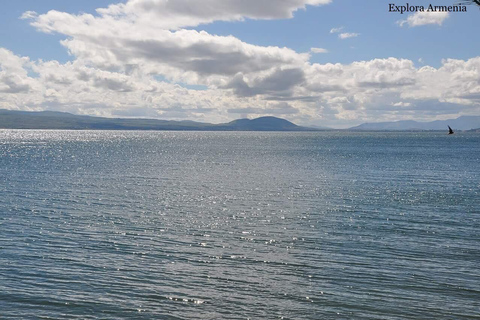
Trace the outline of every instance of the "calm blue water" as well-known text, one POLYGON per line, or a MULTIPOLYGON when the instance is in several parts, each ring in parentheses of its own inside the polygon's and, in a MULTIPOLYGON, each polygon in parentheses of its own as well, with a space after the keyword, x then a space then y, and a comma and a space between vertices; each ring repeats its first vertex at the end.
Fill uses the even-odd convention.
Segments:
POLYGON ((2 130, 0 136, 0 319, 472 319, 480 319, 480 134, 406 133, 323 133, 54 131, 2 130))

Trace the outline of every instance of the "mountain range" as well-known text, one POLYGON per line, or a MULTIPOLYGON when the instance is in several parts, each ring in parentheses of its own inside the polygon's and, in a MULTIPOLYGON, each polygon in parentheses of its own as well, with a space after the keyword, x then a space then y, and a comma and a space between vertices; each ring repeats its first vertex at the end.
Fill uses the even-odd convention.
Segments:
POLYGON ((462 116, 458 118, 446 120, 438 120, 430 122, 420 122, 411 120, 407 120, 391 122, 365 123, 355 127, 350 128, 349 130, 376 131, 412 131, 435 130, 448 130, 448 126, 452 127, 455 130, 470 130, 480 128, 480 116, 462 116))
POLYGON ((291 122, 284 119, 273 117, 262 117, 254 119, 241 119, 222 124, 214 124, 190 121, 174 121, 150 119, 126 118, 108 118, 76 115, 64 112, 46 111, 35 112, 23 111, 16 111, 0 109, 0 129, 61 129, 84 130, 191 130, 214 131, 315 131, 317 129, 298 126, 291 122))
MULTIPOLYGON (((60 129, 83 130, 184 130, 217 131, 309 131, 332 130, 326 127, 307 127, 299 126, 287 120, 269 116, 252 119, 240 119, 221 124, 214 124, 191 121, 176 121, 152 119, 126 118, 109 118, 79 115, 54 111, 20 111, 0 109, 0 129, 60 129)), ((446 130, 450 125, 454 130, 469 131, 480 130, 480 116, 462 116, 455 119, 424 122, 409 120, 390 122, 366 123, 344 130, 353 131, 409 131, 446 130)))

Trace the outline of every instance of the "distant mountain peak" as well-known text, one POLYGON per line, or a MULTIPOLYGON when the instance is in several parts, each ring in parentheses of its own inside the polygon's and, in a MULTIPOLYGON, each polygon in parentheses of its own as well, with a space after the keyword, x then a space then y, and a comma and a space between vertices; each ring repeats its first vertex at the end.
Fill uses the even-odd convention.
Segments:
POLYGON ((280 118, 272 116, 264 116, 259 118, 249 119, 240 119, 229 122, 230 123, 226 124, 234 129, 241 130, 248 130, 271 131, 299 131, 308 130, 308 128, 298 126, 291 122, 287 120, 280 118))

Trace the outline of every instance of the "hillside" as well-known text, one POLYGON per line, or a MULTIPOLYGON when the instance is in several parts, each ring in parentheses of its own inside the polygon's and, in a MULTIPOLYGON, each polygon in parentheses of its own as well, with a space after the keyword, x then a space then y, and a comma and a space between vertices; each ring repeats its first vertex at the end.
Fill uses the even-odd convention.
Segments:
POLYGON ((252 119, 239 119, 220 126, 226 130, 245 131, 299 131, 314 130, 314 129, 302 127, 296 125, 291 122, 284 119, 269 116, 252 119))
POLYGON ((38 112, 16 111, 0 109, 0 129, 60 129, 83 130, 188 130, 223 131, 315 131, 315 129, 298 126, 284 119, 273 117, 263 117, 251 120, 247 119, 241 119, 223 124, 214 124, 189 121, 172 121, 152 119, 141 119, 109 118, 86 116, 75 115, 63 112, 43 111, 38 112))

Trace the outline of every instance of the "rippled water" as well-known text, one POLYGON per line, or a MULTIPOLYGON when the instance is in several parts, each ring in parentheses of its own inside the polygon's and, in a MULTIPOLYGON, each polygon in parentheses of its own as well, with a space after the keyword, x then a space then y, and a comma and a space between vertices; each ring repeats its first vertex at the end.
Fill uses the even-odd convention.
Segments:
POLYGON ((0 136, 0 319, 422 319, 480 319, 480 134, 448 135, 437 133, 324 133, 51 131, 2 130, 0 136))

